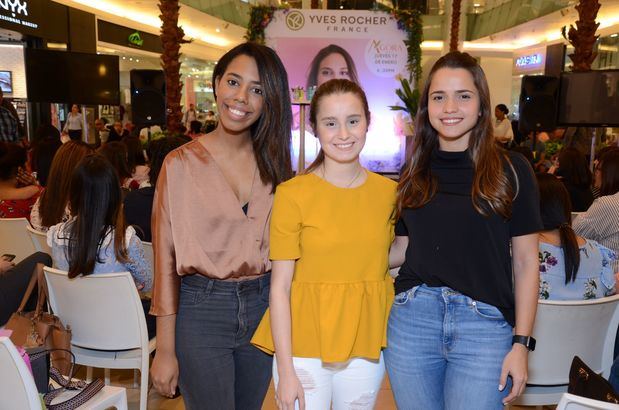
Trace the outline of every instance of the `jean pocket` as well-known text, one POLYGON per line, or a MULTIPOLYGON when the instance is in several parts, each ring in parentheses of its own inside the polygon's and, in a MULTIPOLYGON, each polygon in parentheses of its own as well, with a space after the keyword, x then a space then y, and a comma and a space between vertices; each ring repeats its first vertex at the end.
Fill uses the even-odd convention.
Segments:
POLYGON ((472 301, 471 305, 478 316, 486 319, 493 320, 504 320, 504 316, 498 308, 492 305, 483 302, 477 301, 472 301))
POLYGON ((210 294, 214 283, 210 280, 206 286, 197 286, 187 281, 183 280, 180 287, 179 305, 186 306, 194 306, 199 304, 205 301, 210 294))
POLYGON ((412 294, 412 289, 408 290, 400 293, 395 296, 393 303, 394 305, 399 306, 405 305, 409 300, 412 294))

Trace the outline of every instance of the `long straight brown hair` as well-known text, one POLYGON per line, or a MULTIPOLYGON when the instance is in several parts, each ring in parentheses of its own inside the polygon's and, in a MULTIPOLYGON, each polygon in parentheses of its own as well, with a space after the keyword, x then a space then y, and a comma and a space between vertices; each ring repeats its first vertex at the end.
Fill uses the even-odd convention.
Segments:
POLYGON ((505 170, 506 163, 513 170, 511 163, 505 152, 494 142, 492 122, 492 113, 488 85, 483 71, 474 58, 467 53, 455 51, 443 56, 433 65, 423 91, 415 121, 415 134, 413 148, 404 168, 398 186, 397 212, 399 216, 404 208, 420 208, 432 200, 437 190, 437 179, 432 175, 430 164, 432 152, 439 147, 439 135, 430 122, 428 112, 429 91, 435 72, 444 68, 467 70, 471 75, 480 98, 480 112, 478 120, 470 134, 468 150, 474 165, 474 176, 471 193, 474 208, 482 215, 498 214, 507 219, 511 218, 511 206, 514 196, 514 190, 505 170))
POLYGON ((47 187, 40 197, 39 210, 42 226, 49 227, 62 222, 69 199, 71 179, 74 170, 80 161, 86 156, 94 152, 93 148, 84 142, 73 140, 64 144, 60 147, 55 155, 50 168, 47 187))

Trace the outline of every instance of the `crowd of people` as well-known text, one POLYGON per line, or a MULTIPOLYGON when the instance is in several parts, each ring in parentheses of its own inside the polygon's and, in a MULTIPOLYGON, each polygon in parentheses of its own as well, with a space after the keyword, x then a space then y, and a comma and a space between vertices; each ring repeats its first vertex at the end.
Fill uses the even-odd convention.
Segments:
MULTIPOLYGON (((191 106, 183 119, 189 133, 152 140, 146 147, 119 122, 109 130, 101 120, 95 124, 102 145, 92 146, 74 138, 60 145, 58 130, 41 126, 39 143, 29 152, 18 144, 0 142, 0 217, 27 217, 35 229, 46 233, 52 256, 38 253, 14 266, 8 259, 0 262, 0 301, 3 313, 16 310, 35 263, 54 264, 72 277, 115 271, 130 271, 139 292, 153 292, 143 302, 151 336, 157 334, 157 348, 151 367, 152 384, 162 396, 175 397, 178 386, 187 409, 260 408, 273 377, 278 409, 372 408, 387 372, 398 409, 452 409, 468 402, 481 409, 501 409, 524 391, 538 299, 591 299, 614 295, 619 258, 619 147, 601 149, 591 174, 584 152, 567 145, 548 157, 537 134, 516 147, 504 104, 492 108, 487 80, 477 61, 466 53, 450 52, 436 62, 421 93, 413 146, 397 182, 363 168, 359 160, 371 118, 364 89, 352 79, 328 79, 318 87, 310 105, 309 123, 321 147, 317 158, 306 171, 293 176, 289 146, 293 122, 286 71, 277 54, 269 48, 246 42, 225 53, 214 69, 213 86, 220 120, 206 131, 191 106), (153 242, 154 267, 145 258, 142 241, 153 242), (388 269, 400 268, 394 282, 388 269)), ((66 132, 77 135, 78 120, 67 122, 66 132)))

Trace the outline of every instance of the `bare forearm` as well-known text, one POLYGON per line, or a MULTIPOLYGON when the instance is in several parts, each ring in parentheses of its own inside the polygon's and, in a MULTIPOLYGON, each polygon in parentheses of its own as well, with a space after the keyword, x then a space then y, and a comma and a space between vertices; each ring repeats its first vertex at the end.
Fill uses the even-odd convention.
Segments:
POLYGON ((405 255, 408 244, 408 237, 404 236, 396 236, 391 246, 389 254, 389 268, 391 269, 399 267, 404 263, 405 259, 405 255))
POLYGON ((176 316, 174 313, 173 315, 159 316, 156 319, 157 333, 157 352, 163 354, 170 354, 175 355, 175 328, 176 316))
POLYGON ((515 333, 519 335, 529 336, 532 332, 537 308, 539 289, 539 274, 538 245, 537 234, 527 235, 526 242, 514 246, 514 268, 516 315, 515 333))
POLYGON ((277 359, 278 369, 280 376, 294 371, 292 358, 291 327, 290 300, 290 288, 272 288, 270 295, 270 308, 271 326, 277 359))

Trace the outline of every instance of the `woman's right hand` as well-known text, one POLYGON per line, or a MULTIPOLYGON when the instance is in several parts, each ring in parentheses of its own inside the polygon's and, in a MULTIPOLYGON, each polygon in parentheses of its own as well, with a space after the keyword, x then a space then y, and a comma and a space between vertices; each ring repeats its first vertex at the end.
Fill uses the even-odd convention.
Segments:
POLYGON ((157 351, 150 368, 151 379, 156 390, 163 396, 171 398, 175 395, 178 383, 179 371, 178 362, 175 354, 157 351))
POLYGON ((304 390, 296 374, 293 372, 286 376, 280 376, 280 378, 276 392, 276 402, 279 410, 295 410, 295 400, 299 400, 299 410, 305 410, 304 390))

